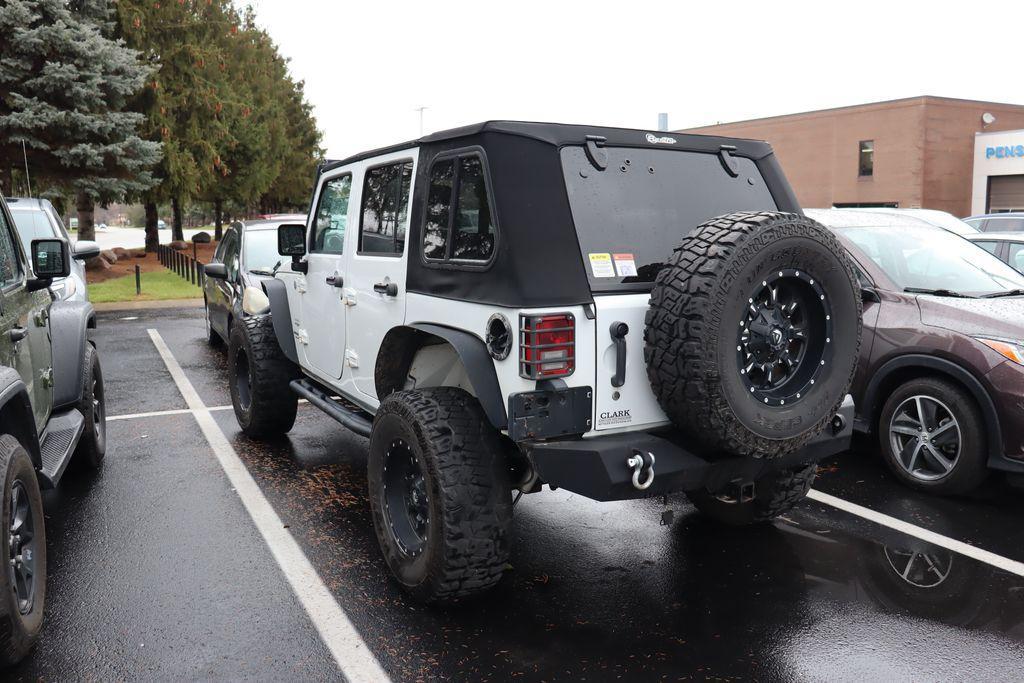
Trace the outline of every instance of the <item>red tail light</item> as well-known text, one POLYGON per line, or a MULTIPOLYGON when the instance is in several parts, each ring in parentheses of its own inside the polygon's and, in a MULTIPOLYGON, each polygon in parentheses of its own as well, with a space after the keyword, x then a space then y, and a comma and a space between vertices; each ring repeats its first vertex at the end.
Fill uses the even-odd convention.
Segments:
POLYGON ((569 376, 574 370, 575 320, 571 313, 528 316, 520 316, 520 376, 529 379, 540 379, 569 376))

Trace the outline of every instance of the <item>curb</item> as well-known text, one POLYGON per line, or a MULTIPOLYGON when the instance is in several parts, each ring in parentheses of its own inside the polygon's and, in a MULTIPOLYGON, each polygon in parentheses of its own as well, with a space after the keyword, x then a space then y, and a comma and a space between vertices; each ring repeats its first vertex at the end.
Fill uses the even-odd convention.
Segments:
POLYGON ((129 301, 96 303, 92 305, 97 312, 112 311, 122 311, 153 310, 179 308, 203 308, 203 300, 201 296, 197 298, 143 301, 129 301))

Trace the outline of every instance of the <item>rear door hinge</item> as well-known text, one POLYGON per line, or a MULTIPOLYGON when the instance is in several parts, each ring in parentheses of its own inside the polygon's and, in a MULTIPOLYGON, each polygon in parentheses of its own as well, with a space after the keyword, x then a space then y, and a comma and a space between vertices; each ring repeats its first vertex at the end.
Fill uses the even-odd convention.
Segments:
POLYGON ((587 135, 585 150, 589 161, 598 171, 604 171, 608 166, 608 155, 607 151, 604 147, 606 140, 605 136, 587 135))
POLYGON ((294 333, 296 340, 303 345, 309 345, 309 337, 307 333, 304 329, 298 328, 294 333))
POLYGON ((353 368, 359 368, 358 355, 353 349, 347 348, 345 352, 345 363, 348 367, 353 368))
POLYGON ((344 305, 348 307, 356 306, 357 302, 357 294, 355 288, 344 288, 343 291, 343 297, 344 305))
POLYGON ((739 173, 739 165, 736 159, 732 154, 737 148, 732 145, 722 145, 719 150, 719 158, 722 165, 726 172, 732 177, 738 177, 739 173))

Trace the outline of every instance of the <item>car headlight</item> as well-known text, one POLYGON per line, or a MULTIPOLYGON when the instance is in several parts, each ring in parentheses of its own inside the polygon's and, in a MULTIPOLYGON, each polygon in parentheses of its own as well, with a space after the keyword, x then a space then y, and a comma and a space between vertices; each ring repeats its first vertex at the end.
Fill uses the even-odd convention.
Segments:
POLYGON ((1019 364, 1024 365, 1024 344, 1005 340, 982 338, 976 339, 1009 360, 1019 364))
POLYGON ((259 315, 269 312, 270 308, 270 304, 269 299, 261 289, 250 286, 244 289, 242 300, 242 308, 243 312, 249 315, 259 315))

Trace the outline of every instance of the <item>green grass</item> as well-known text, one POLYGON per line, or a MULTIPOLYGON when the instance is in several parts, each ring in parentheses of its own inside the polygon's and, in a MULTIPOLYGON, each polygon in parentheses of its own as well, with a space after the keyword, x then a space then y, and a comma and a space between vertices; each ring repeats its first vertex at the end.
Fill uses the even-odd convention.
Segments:
POLYGON ((134 274, 89 285, 89 300, 95 303, 158 300, 197 298, 202 297, 202 290, 171 271, 158 271, 141 274, 141 295, 136 295, 134 274))

